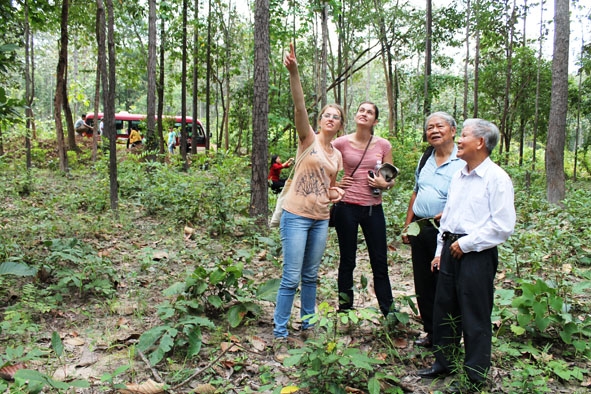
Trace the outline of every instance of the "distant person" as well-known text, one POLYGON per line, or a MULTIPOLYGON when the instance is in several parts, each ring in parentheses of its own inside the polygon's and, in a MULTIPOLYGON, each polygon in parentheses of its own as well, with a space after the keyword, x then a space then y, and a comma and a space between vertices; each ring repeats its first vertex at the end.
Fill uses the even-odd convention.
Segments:
POLYGON ((101 119, 99 125, 99 135, 102 136, 103 136, 104 132, 104 121, 105 120, 101 119))
POLYGON ((86 114, 82 114, 80 119, 77 120, 74 125, 76 133, 80 135, 88 134, 92 134, 93 132, 93 128, 87 123, 86 122, 86 114))
POLYGON ((270 186, 272 190, 276 193, 280 192, 284 186, 287 178, 281 178, 281 173, 282 169, 290 167, 294 161, 293 157, 289 159, 283 164, 279 155, 272 155, 271 158, 270 168, 268 176, 268 180, 271 184, 270 186))
POLYGON ((174 154, 174 152, 176 144, 176 136, 177 138, 176 132, 175 132, 173 127, 170 127, 168 135, 167 146, 170 154, 174 154))
POLYGON ((419 310, 426 336, 420 338, 415 341, 415 345, 430 348, 433 342, 433 307, 437 282, 438 271, 431 271, 431 263, 435 255, 439 222, 447 197, 451 177, 467 163, 457 157, 457 147, 454 141, 456 130, 456 121, 452 116, 444 112, 435 112, 427 117, 424 130, 429 146, 420 160, 415 171, 415 186, 409 202, 405 224, 406 229, 411 222, 417 222, 420 232, 415 236, 402 235, 403 243, 411 245, 412 259, 415 290, 419 310))
POLYGON ((499 140, 499 130, 493 123, 481 119, 466 119, 458 143, 457 156, 466 162, 465 166, 453 175, 439 229, 437 249, 431 267, 439 272, 434 308, 433 345, 436 362, 429 368, 418 371, 418 375, 423 378, 432 378, 447 375, 457 370, 455 362, 459 354, 462 335, 464 346, 464 371, 467 376, 467 388, 460 384, 453 388, 460 392, 482 391, 485 387, 487 374, 491 366, 492 324, 491 318, 494 296, 494 282, 498 264, 498 245, 506 241, 513 232, 516 220, 513 184, 508 174, 490 159, 490 155, 499 140))
POLYGON ((132 148, 139 146, 142 144, 142 138, 138 130, 134 129, 132 129, 128 141, 132 148))

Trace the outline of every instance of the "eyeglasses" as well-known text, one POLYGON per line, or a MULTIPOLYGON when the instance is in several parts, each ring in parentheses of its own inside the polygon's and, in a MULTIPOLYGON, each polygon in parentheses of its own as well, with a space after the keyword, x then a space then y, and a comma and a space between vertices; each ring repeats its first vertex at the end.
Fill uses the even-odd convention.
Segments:
POLYGON ((325 113, 321 116, 325 119, 331 119, 339 121, 341 120, 341 116, 339 115, 327 113, 325 113))

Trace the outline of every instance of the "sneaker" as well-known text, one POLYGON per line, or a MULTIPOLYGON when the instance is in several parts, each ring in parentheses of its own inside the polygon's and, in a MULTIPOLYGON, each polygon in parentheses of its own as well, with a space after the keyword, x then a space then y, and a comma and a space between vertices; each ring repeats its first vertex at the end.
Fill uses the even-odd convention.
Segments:
POLYGON ((289 356, 288 349, 289 351, 289 346, 287 337, 280 337, 274 339, 273 346, 274 358, 276 362, 282 363, 289 356))

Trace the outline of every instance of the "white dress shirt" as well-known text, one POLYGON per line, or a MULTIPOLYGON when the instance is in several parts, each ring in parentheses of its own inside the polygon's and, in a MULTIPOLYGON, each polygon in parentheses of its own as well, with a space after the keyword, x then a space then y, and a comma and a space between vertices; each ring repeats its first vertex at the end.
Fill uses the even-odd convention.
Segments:
POLYGON ((448 193, 448 198, 441 218, 436 256, 440 256, 443 245, 442 233, 447 232, 466 235, 458 240, 460 248, 464 253, 477 252, 491 248, 500 244, 507 240, 514 230, 516 219, 514 204, 514 191, 512 182, 508 174, 488 157, 476 168, 469 173, 467 165, 453 176, 448 193))

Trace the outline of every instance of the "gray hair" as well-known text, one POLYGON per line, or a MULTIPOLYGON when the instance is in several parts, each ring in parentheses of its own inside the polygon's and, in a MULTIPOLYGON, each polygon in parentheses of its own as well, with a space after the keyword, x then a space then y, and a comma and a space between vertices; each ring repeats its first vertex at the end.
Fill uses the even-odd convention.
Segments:
POLYGON ((472 129, 473 135, 479 138, 483 138, 486 146, 489 156, 493 150, 496 146, 499 140, 500 136, 499 130, 496 125, 488 121, 482 119, 476 118, 472 118, 464 120, 463 125, 463 129, 469 126, 473 128, 472 129))
POLYGON ((424 125, 424 130, 426 133, 428 123, 432 118, 437 117, 442 118, 449 126, 453 128, 457 128, 457 125, 455 119, 449 114, 445 112, 441 111, 437 112, 435 112, 430 114, 426 119, 424 125))

